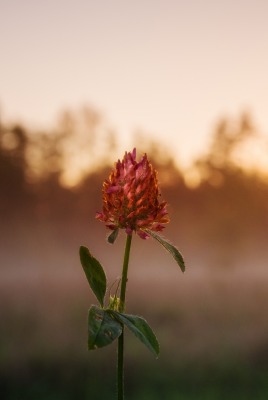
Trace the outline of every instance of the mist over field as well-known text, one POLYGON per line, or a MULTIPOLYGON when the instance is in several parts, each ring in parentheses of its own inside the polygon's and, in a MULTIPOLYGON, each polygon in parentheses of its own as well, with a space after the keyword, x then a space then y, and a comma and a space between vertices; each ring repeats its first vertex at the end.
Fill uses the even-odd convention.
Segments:
MULTIPOLYGON (((264 172, 250 169, 241 162, 245 144, 258 135, 249 115, 241 115, 234 124, 227 120, 219 121, 211 138, 211 146, 193 162, 191 169, 184 171, 171 156, 167 144, 151 141, 145 134, 133 135, 133 144, 141 155, 145 151, 158 173, 162 196, 169 204, 170 223, 162 234, 178 247, 186 260, 186 271, 183 275, 175 263, 152 239, 144 241, 135 234, 130 261, 127 299, 127 312, 144 316, 157 334, 161 347, 160 357, 158 361, 128 334, 126 348, 126 399, 134 399, 268 399, 268 268, 268 179, 264 172)), ((103 180, 108 176, 114 161, 124 155, 119 153, 116 134, 102 123, 101 117, 88 108, 79 115, 65 113, 54 131, 35 132, 22 125, 0 121, 0 321, 0 392, 3 399, 110 399, 115 392, 116 346, 87 353, 87 310, 94 301, 79 262, 78 249, 83 243, 102 264, 107 272, 109 290, 114 291, 114 284, 120 275, 124 244, 124 232, 113 246, 106 242, 107 231, 104 225, 95 219, 95 212, 101 210, 101 190, 103 180)))

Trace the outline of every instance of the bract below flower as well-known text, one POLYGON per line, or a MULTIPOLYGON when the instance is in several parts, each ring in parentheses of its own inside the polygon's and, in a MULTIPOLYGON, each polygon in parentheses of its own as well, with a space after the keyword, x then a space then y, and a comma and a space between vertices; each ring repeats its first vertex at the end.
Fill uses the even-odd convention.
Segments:
POLYGON ((167 203, 163 201, 159 201, 159 192, 157 174, 148 160, 146 153, 138 163, 136 160, 136 148, 130 153, 126 152, 122 161, 118 160, 108 179, 104 181, 102 193, 103 203, 103 211, 96 214, 96 218, 101 221, 111 230, 124 229, 128 235, 135 231, 141 238, 145 239, 150 236, 144 231, 147 229, 154 231, 162 231, 169 220, 167 209, 167 203))

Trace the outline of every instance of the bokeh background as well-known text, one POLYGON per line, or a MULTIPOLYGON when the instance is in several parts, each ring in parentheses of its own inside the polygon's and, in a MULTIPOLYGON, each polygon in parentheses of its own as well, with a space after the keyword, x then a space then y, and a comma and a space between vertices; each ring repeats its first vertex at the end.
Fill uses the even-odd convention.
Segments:
POLYGON ((268 399, 268 269, 268 158, 267 81, 268 3, 260 0, 239 2, 151 1, 130 3, 121 1, 0 1, 0 322, 0 394, 4 400, 90 399, 99 400, 115 398, 116 345, 87 353, 87 310, 94 301, 79 263, 78 250, 82 243, 104 264, 111 292, 121 272, 124 243, 123 232, 114 245, 107 244, 105 226, 95 219, 95 213, 101 209, 101 187, 115 161, 136 146, 139 155, 146 153, 158 172, 162 196, 168 202, 171 221, 163 233, 183 252, 187 268, 183 275, 172 259, 153 241, 134 237, 130 265, 127 301, 128 312, 144 316, 157 334, 161 347, 160 359, 156 359, 128 333, 126 344, 126 398, 145 400, 166 398, 170 400, 268 399))

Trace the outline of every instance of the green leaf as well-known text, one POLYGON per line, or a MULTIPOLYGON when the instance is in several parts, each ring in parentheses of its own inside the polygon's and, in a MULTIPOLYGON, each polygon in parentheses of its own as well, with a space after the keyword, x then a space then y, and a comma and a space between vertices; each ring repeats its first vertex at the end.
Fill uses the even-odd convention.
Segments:
POLYGON ((88 319, 88 350, 91 350, 109 345, 111 343, 121 335, 122 331, 122 327, 121 323, 114 319, 109 312, 98 307, 93 305, 89 310, 88 319))
POLYGON ((152 352, 157 356, 159 355, 159 344, 156 337, 154 333, 144 318, 133 315, 125 314, 114 311, 110 311, 111 314, 115 316, 116 319, 128 327, 131 332, 152 352))
POLYGON ((181 254, 175 246, 174 246, 161 236, 152 231, 148 229, 145 229, 145 232, 158 241, 173 257, 177 263, 180 267, 183 273, 185 270, 185 265, 184 260, 181 254))
POLYGON ((110 244, 113 244, 117 238, 119 232, 119 228, 118 228, 114 230, 113 230, 111 234, 109 235, 107 239, 110 244))
POLYGON ((106 278, 105 273, 100 263, 92 256, 87 248, 81 245, 80 250, 80 260, 88 281, 91 288, 103 308, 104 298, 106 291, 106 278))

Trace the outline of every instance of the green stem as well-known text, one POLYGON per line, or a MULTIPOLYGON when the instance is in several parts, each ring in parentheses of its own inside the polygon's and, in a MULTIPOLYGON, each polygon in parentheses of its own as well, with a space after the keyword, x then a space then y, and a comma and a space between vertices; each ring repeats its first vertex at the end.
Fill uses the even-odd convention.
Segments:
MULTIPOLYGON (((117 370, 117 386, 118 400, 124 400, 124 326, 122 332, 118 339, 118 347, 117 370)), ((121 287, 120 295, 119 312, 124 312, 125 306, 126 289, 128 268, 130 251, 132 238, 132 235, 127 235, 124 258, 122 274, 121 287)))
POLYGON ((121 286, 120 297, 120 302, 119 311, 122 312, 124 311, 125 306, 126 288, 127 280, 128 268, 130 251, 132 238, 132 235, 127 235, 124 258, 122 274, 121 286))
POLYGON ((118 400, 123 400, 124 398, 124 327, 123 330, 121 334, 118 339, 118 343, 117 368, 117 390, 118 400))

